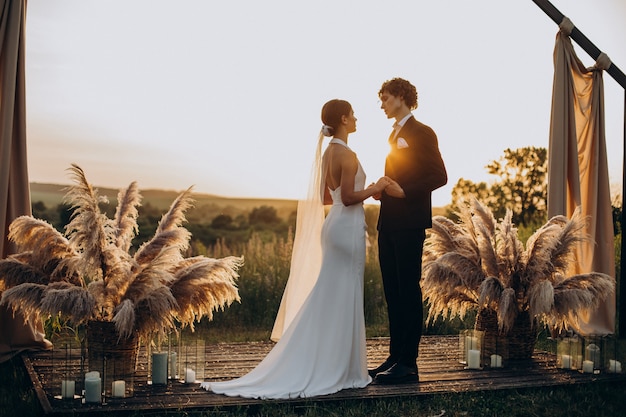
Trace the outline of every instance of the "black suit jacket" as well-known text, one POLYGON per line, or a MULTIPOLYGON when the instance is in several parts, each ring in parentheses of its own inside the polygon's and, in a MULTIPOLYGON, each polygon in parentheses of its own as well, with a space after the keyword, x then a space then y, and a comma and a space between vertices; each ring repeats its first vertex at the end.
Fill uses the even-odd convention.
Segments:
POLYGON ((406 194, 406 198, 398 198, 392 197, 383 192, 380 200, 381 204, 377 230, 392 231, 407 229, 424 229, 432 227, 432 211, 431 192, 447 183, 447 173, 438 146, 438 141, 435 133, 430 127, 418 121, 414 117, 410 117, 390 144, 391 150, 386 159, 385 168, 385 175, 398 182, 406 194))

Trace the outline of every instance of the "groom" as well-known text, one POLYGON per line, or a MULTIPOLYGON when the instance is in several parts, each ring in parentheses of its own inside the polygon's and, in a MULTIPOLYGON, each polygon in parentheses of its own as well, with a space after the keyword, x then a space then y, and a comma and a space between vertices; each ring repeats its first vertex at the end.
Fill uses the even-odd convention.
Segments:
POLYGON ((378 94, 381 102, 381 106, 388 119, 395 118, 394 129, 389 138, 391 149, 385 161, 385 175, 393 181, 380 196, 380 213, 378 221, 379 260, 388 312, 390 339, 390 355, 378 368, 369 370, 369 374, 380 384, 393 384, 419 381, 417 365, 418 348, 422 332, 423 320, 422 295, 420 285, 423 246, 427 228, 432 227, 432 215, 431 192, 447 183, 447 173, 439 151, 437 137, 431 128, 415 119, 411 111, 417 109, 417 89, 409 82, 398 77, 384 82, 378 94))

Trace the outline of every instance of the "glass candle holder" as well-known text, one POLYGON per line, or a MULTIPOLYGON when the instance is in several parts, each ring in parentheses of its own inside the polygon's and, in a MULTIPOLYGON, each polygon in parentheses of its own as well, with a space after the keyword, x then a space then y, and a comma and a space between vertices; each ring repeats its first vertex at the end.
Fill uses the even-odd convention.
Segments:
POLYGON ((620 373, 624 372, 624 367, 626 363, 626 340, 616 338, 614 335, 603 336, 602 348, 604 360, 604 371, 608 373, 620 373))
POLYGON ((178 381, 180 378, 180 363, 181 351, 180 336, 179 332, 175 331, 170 333, 168 337, 169 345, 168 373, 168 379, 171 381, 178 381))
POLYGON ((482 348, 484 332, 482 331, 471 329, 460 331, 459 340, 459 358, 460 362, 466 365, 466 369, 482 369, 482 348))
POLYGON ((557 353, 556 364, 557 368, 568 370, 577 370, 581 369, 583 360, 582 351, 582 341, 578 336, 572 335, 564 336, 557 338, 557 353))
POLYGON ((133 396, 139 346, 139 338, 137 334, 133 333, 127 337, 120 337, 115 327, 115 322, 88 322, 87 329, 88 371, 97 371, 101 380, 101 389, 104 396, 103 401, 111 397, 126 397, 133 396), (122 384, 124 389, 122 394, 122 384))
POLYGON ((81 374, 82 376, 80 343, 72 338, 60 338, 53 343, 52 358, 52 370, 51 379, 53 385, 59 394, 53 397, 57 399, 70 400, 78 398, 82 389, 81 374))
POLYGON ((201 382, 204 378, 205 368, 205 345, 204 341, 194 334, 186 334, 185 337, 181 336, 181 354, 178 358, 180 362, 179 367, 179 380, 184 383, 189 384, 201 382))
POLYGON ((596 336, 584 336, 584 358, 581 369, 583 373, 599 374, 603 366, 603 362, 602 337, 596 336))

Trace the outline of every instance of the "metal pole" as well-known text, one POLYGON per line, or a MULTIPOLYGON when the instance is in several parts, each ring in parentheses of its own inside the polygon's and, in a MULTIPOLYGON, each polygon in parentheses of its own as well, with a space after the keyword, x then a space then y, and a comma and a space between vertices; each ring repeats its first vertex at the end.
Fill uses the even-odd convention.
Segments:
MULTIPOLYGON (((625 258, 626 246, 625 231, 624 227, 625 223, 625 217, 624 210, 626 206, 626 168, 623 163, 622 190, 622 201, 620 221, 621 239, 620 275, 617 311, 618 336, 621 338, 626 338, 626 277, 625 258)), ((626 90, 625 88, 624 97, 624 138, 623 161, 626 161, 626 90)))
MULTIPOLYGON (((577 44, 595 60, 597 60, 602 51, 594 45, 577 27, 574 27, 570 36, 577 44)), ((547 0, 531 0, 536 4, 558 25, 560 24, 565 16, 554 6, 547 0)), ((626 89, 626 75, 612 62, 611 66, 605 71, 615 79, 622 88, 626 89)))

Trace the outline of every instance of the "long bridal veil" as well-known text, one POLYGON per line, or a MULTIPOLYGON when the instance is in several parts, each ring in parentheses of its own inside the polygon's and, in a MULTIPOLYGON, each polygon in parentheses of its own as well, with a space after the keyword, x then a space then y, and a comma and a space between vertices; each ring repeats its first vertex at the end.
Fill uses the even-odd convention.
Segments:
POLYGON ((322 146, 324 135, 320 130, 314 160, 312 166, 308 191, 306 200, 298 200, 296 224, 291 262, 290 273, 271 335, 271 340, 278 341, 304 303, 318 278, 322 260, 321 233, 324 217, 323 194, 325 168, 322 163, 322 146))

